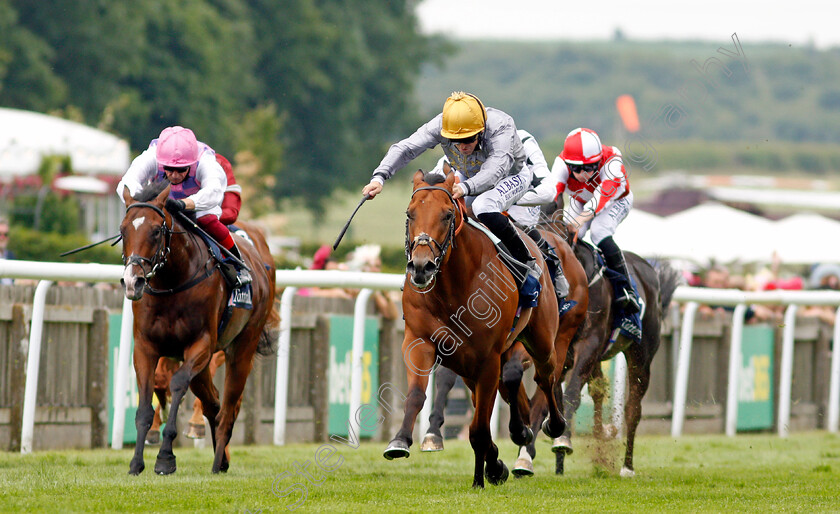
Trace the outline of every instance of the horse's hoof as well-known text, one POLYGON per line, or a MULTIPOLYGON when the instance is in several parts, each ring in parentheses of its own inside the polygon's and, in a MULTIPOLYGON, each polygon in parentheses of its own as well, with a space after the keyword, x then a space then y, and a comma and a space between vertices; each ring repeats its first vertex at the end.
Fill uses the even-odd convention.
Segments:
POLYGON ((190 422, 188 429, 184 434, 187 438, 194 439, 205 439, 205 426, 203 423, 199 424, 190 422))
POLYGON ((155 473, 161 475, 168 475, 174 473, 176 470, 176 459, 174 455, 170 457, 158 457, 156 461, 155 468, 155 473))
POLYGON ((531 443, 534 439, 534 435, 532 429, 529 427, 525 427, 525 430, 521 433, 519 437, 515 437, 513 432, 511 432, 511 439, 513 443, 517 446, 525 446, 531 443))
POLYGON ((635 471, 625 466, 623 466, 620 472, 620 477, 625 478, 631 478, 635 476, 635 471))
POLYGON ((485 469, 485 476, 488 482, 492 485, 500 485, 506 482, 509 476, 509 470, 500 458, 497 462, 502 466, 501 472, 499 476, 493 476, 485 469))
POLYGON ((551 431, 550 417, 547 417, 542 424, 542 430, 545 435, 553 439, 553 438, 561 436, 564 430, 565 430, 565 426, 561 427, 563 428, 556 433, 551 431))
POLYGON ((389 445, 384 452, 383 455, 387 460, 392 460, 396 458, 407 458, 410 456, 410 452, 409 447, 407 443, 401 440, 395 439, 390 442, 389 445))
POLYGON ((145 469, 145 465, 141 462, 138 466, 132 462, 130 466, 130 469, 128 473, 129 475, 136 476, 140 475, 144 470, 145 469))
POLYGON ((160 430, 148 430, 145 440, 145 444, 150 445, 156 445, 160 444, 160 430))
POLYGON ((529 477, 534 475, 533 465, 532 460, 523 458, 518 458, 512 471, 515 478, 529 477))
POLYGON ((422 452, 436 452, 444 450, 444 445, 442 437, 431 433, 427 433, 424 437, 420 448, 422 452))
POLYGON ((573 453, 572 443, 569 436, 564 435, 554 439, 552 447, 552 452, 557 453, 562 452, 569 455, 573 453))

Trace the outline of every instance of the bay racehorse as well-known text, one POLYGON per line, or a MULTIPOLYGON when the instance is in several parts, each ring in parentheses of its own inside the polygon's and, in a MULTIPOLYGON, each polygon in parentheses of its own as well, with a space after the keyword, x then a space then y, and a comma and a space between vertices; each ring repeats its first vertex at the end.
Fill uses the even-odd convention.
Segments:
MULTIPOLYGON (((409 456, 415 420, 426 399, 425 392, 429 375, 439 363, 461 375, 473 394, 475 412, 470 428, 470 440, 475 456, 473 487, 484 487, 484 477, 493 485, 502 484, 508 477, 508 469, 498 456, 498 450, 491 437, 490 418, 497 391, 502 365, 502 355, 512 344, 515 337, 520 336, 533 361, 537 383, 549 399, 548 406, 549 415, 542 427, 549 437, 559 436, 566 427, 560 405, 554 393, 565 357, 566 346, 555 344, 558 333, 557 303, 547 271, 540 278, 542 289, 537 307, 523 311, 517 321, 518 293, 512 275, 503 263, 492 242, 481 230, 466 222, 464 206, 452 198, 455 174, 425 176, 421 170, 413 176, 413 192, 407 209, 406 234, 407 275, 402 298, 405 320, 405 337, 402 348, 407 369, 408 389, 402 426, 383 454, 388 459, 409 456)), ((523 445, 534 436, 522 418, 511 421, 511 438, 523 445)), ((524 237, 533 255, 539 255, 535 243, 524 237)), ((517 395, 512 395, 511 410, 518 413, 517 395)), ((545 270, 544 260, 538 256, 539 265, 545 270)))
MULTIPOLYGON (((562 195, 557 203, 548 209, 551 218, 546 220, 545 227, 572 241, 575 254, 583 266, 589 285, 589 300, 588 321, 567 354, 564 375, 569 372, 568 383, 564 389, 564 408, 571 420, 581 402, 581 389, 587 383, 594 403, 595 413, 593 433, 597 438, 603 436, 602 408, 605 391, 597 382, 603 380, 600 363, 622 351, 626 359, 628 392, 624 407, 624 421, 626 433, 625 458, 620 474, 624 477, 634 476, 633 454, 635 435, 641 416, 641 403, 650 383, 651 364, 660 344, 661 324, 680 279, 679 273, 665 262, 658 262, 656 268, 635 253, 624 252, 628 269, 635 281, 643 308, 641 315, 642 335, 639 342, 619 334, 614 343, 610 343, 616 312, 613 301, 614 289, 604 274, 603 265, 599 264, 596 249, 571 235, 562 220, 562 195)), ((570 421, 563 436, 555 440, 552 449, 556 454, 556 473, 563 474, 565 454, 572 454, 570 421)))
MULTIPOLYGON (((569 341, 573 341, 586 319, 589 302, 588 287, 585 271, 567 242, 551 230, 540 229, 540 235, 555 251, 569 283, 569 292, 565 300, 574 306, 564 309, 559 319, 558 336, 556 340, 560 347, 555 349, 558 353, 566 351, 569 341)), ((529 401, 522 380, 524 370, 530 366, 531 360, 524 346, 518 341, 502 356, 505 362, 502 372, 500 392, 508 402, 511 395, 518 394, 519 398, 517 404, 520 409, 520 416, 524 419, 528 419, 533 432, 538 429, 548 413, 547 397, 538 389, 529 401)), ((435 374, 435 396, 429 429, 423 440, 421 447, 423 451, 443 451, 442 425, 444 421, 444 411, 448 394, 454 385, 457 377, 454 372, 441 365, 435 374)), ((533 442, 520 448, 519 456, 512 471, 517 476, 533 475, 532 459, 535 455, 533 442)))
POLYGON ((230 318, 225 317, 231 291, 218 269, 216 260, 202 238, 188 229, 163 207, 170 192, 168 182, 160 181, 151 184, 133 198, 124 190, 126 213, 120 227, 125 265, 122 281, 126 297, 133 301, 134 327, 134 361, 140 399, 136 416, 137 442, 128 474, 139 475, 144 469, 144 443, 154 415, 151 399, 154 387, 155 369, 160 357, 170 357, 184 362, 170 380, 172 404, 155 466, 156 474, 170 474, 176 470, 176 460, 172 450, 172 443, 177 434, 177 413, 188 386, 201 401, 210 426, 215 452, 212 468, 213 473, 228 470, 229 460, 225 453, 241 403, 243 390, 256 352, 271 355, 280 318, 274 309, 275 269, 264 237, 259 233, 252 234, 253 245, 239 238, 237 244, 252 275, 250 308, 233 307, 230 318), (224 349, 227 365, 222 400, 212 382, 208 366, 212 353, 224 349), (219 327, 225 316, 224 327, 219 327))

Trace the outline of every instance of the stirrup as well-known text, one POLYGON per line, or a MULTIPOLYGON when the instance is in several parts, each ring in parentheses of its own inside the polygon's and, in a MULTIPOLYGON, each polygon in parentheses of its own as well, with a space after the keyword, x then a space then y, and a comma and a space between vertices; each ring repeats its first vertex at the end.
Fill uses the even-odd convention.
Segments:
POLYGON ((247 269, 243 269, 238 272, 234 285, 234 289, 238 289, 252 282, 252 278, 250 274, 247 269))
POLYGON ((538 261, 532 257, 531 260, 526 262, 528 269, 528 275, 529 275, 537 280, 539 280, 542 274, 542 268, 538 265, 538 261))
POLYGON ((636 295, 624 288, 622 295, 615 298, 615 302, 621 307, 630 313, 637 313, 641 311, 640 307, 638 299, 637 300, 636 295))
POLYGON ((564 298, 568 295, 570 290, 570 286, 568 281, 563 273, 558 269, 555 277, 554 286, 555 291, 556 295, 560 298, 564 298))

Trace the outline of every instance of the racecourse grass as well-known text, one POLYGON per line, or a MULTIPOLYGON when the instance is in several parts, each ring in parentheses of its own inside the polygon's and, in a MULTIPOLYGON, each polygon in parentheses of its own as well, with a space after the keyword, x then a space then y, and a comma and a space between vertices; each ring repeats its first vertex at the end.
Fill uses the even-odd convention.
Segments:
MULTIPOLYGON (((384 443, 363 443, 357 450, 335 443, 337 451, 327 463, 342 463, 334 471, 313 473, 313 479, 324 481, 319 485, 307 484, 307 496, 295 510, 317 512, 798 512, 840 512, 840 435, 800 432, 784 440, 774 435, 686 436, 676 440, 665 436, 642 436, 637 439, 635 478, 625 480, 617 475, 623 448, 617 441, 597 446, 591 438, 575 438, 576 452, 566 460, 566 475, 554 476, 554 459, 544 438, 539 441, 534 478, 510 479, 506 484, 481 491, 471 489, 473 455, 468 442, 447 440, 444 453, 421 454, 414 445, 411 458, 387 462, 382 456, 384 443)), ((139 478, 126 475, 132 450, 91 450, 40 452, 24 456, 14 453, 0 453, 0 510, 7 512, 282 512, 303 497, 296 492, 280 498, 271 492, 274 478, 309 460, 309 471, 314 470, 314 454, 322 445, 307 444, 282 447, 233 447, 232 467, 227 474, 212 475, 210 449, 177 448, 178 472, 168 477, 153 474, 155 449, 146 449, 146 470, 139 478)), ((511 468, 516 450, 509 441, 499 444, 506 464, 511 468)), ((290 476, 278 481, 276 491, 281 492, 297 481, 290 476)))

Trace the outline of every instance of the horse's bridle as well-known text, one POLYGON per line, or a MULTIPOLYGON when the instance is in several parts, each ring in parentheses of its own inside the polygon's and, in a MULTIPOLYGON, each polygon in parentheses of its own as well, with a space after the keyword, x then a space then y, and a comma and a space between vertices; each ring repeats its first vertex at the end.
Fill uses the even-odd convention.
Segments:
POLYGON ((436 190, 446 193, 453 205, 457 214, 450 219, 446 237, 442 244, 424 232, 410 239, 409 228, 410 219, 407 216, 406 223, 405 254, 408 261, 412 260, 412 253, 417 246, 428 246, 432 249, 432 253, 434 257, 434 269, 431 275, 433 277, 440 271, 440 267, 450 247, 455 248, 455 239, 456 229, 459 224, 458 219, 463 220, 463 212, 457 201, 453 198, 451 192, 444 188, 435 186, 424 186, 414 190, 412 194, 412 199, 417 192, 425 190, 436 190), (437 255, 435 255, 435 246, 437 249, 437 255), (434 247, 430 244, 434 242, 434 247))
POLYGON ((138 202, 128 206, 126 210, 142 207, 152 209, 164 219, 163 228, 164 233, 157 250, 151 259, 136 255, 132 255, 127 258, 123 255, 124 266, 135 264, 139 266, 143 272, 147 285, 151 278, 153 278, 159 269, 164 266, 170 252, 170 242, 173 231, 174 223, 174 219, 171 226, 166 226, 166 215, 160 208, 153 204, 142 202, 138 202), (146 263, 152 268, 148 272, 146 269, 146 263))

